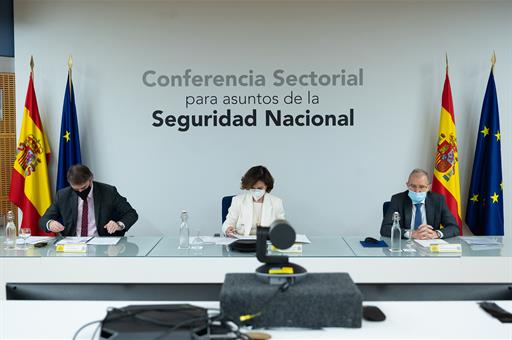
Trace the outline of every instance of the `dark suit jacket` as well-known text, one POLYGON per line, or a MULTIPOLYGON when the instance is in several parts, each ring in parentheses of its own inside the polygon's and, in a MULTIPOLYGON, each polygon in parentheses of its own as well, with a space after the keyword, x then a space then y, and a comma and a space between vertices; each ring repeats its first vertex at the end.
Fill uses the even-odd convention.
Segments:
MULTIPOLYGON (((459 228, 454 217, 447 206, 444 196, 438 193, 428 192, 425 201, 425 207, 427 224, 432 226, 435 230, 439 230, 442 224, 444 228, 441 230, 445 238, 459 236, 459 228)), ((411 200, 408 196, 408 191, 392 195, 390 206, 383 219, 380 231, 381 235, 387 237, 391 237, 392 217, 394 212, 399 212, 400 216, 400 225, 403 237, 406 230, 410 229, 412 212, 413 205, 411 200)))
MULTIPOLYGON (((115 187, 110 185, 98 182, 93 182, 94 213, 97 227, 98 236, 124 236, 125 232, 137 221, 138 215, 124 197, 120 195, 115 187), (125 229, 111 234, 103 227, 111 220, 125 224, 125 229)), ((76 236, 77 211, 78 207, 78 195, 73 191, 71 187, 67 187, 58 191, 54 201, 47 210, 40 220, 39 225, 41 229, 47 232, 46 225, 49 220, 56 220, 63 224, 65 228, 61 233, 62 236, 76 236)))

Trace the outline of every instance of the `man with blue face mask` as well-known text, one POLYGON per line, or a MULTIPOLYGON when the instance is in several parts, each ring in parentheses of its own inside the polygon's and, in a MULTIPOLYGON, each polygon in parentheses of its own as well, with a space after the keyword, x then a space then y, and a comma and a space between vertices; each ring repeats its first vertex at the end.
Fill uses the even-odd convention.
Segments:
POLYGON ((399 212, 400 216, 400 225, 402 232, 402 238, 409 238, 412 229, 412 237, 416 239, 430 239, 454 237, 459 235, 459 229, 455 219, 447 205, 444 196, 430 191, 431 187, 428 174, 425 170, 419 169, 413 169, 406 184, 408 189, 407 191, 393 195, 391 199, 390 205, 383 219, 380 232, 382 236, 391 237, 392 218, 394 212, 399 212))

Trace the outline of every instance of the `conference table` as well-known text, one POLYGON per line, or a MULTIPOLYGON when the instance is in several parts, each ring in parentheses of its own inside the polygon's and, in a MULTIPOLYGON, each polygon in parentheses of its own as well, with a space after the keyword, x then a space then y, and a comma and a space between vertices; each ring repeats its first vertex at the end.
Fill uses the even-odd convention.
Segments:
MULTIPOLYGON (((295 328, 259 330, 272 335, 272 339, 280 340, 356 339, 409 339, 413 338, 432 339, 446 339, 450 338, 467 339, 497 339, 510 340, 512 336, 512 324, 504 324, 486 314, 474 301, 414 302, 379 302, 367 302, 363 304, 378 306, 386 315, 385 322, 371 322, 363 320, 361 328, 325 328, 320 330, 300 329, 295 328), (410 311, 414 311, 413 317, 410 311)), ((5 315, 0 321, 0 339, 70 339, 79 328, 89 322, 104 318, 108 307, 121 307, 133 304, 155 304, 155 302, 131 301, 0 301, 0 310, 5 315), (42 317, 41 311, 52 317, 42 317)), ((78 339, 91 339, 97 325, 91 325, 79 333, 78 339)), ((193 302, 196 305, 208 308, 218 308, 218 302, 193 302)), ((512 311, 512 301, 499 301, 499 306, 512 311)), ((162 303, 177 303, 175 302, 158 302, 162 303)))
MULTIPOLYGON (((209 284, 220 287, 226 273, 252 273, 260 264, 252 253, 242 253, 230 250, 226 245, 204 245, 202 249, 178 249, 178 238, 165 236, 127 236, 114 245, 88 245, 86 253, 80 254, 57 252, 52 239, 46 247, 13 250, 5 248, 0 237, 0 312, 0 339, 69 339, 80 326, 90 321, 103 318, 107 307, 144 303, 176 303, 183 301, 210 308, 218 308, 218 297, 202 301, 200 292, 209 284), (6 286, 13 285, 47 284, 41 289, 50 289, 68 284, 72 293, 77 285, 93 287, 93 301, 79 298, 48 301, 6 299, 6 286), (152 290, 158 285, 177 287, 197 286, 193 299, 164 299, 155 290, 148 301, 133 298, 117 299, 108 297, 120 285, 128 285, 128 293, 132 294, 132 284, 147 286, 152 290), (58 321, 59 327, 48 327, 47 318, 41 316, 43 312, 58 321), (114 288, 103 293, 103 288, 111 284, 114 288), (29 319, 31 327, 23 327, 29 319)), ((497 303, 508 310, 512 310, 509 288, 512 281, 512 240, 505 237, 494 237, 500 244, 492 246, 471 246, 459 238, 448 239, 448 243, 460 243, 462 253, 432 253, 415 243, 414 250, 392 253, 386 248, 366 248, 361 245, 362 236, 334 236, 309 236, 311 243, 303 244, 301 253, 287 253, 291 262, 302 265, 310 272, 348 272, 359 288, 366 284, 413 284, 413 290, 422 290, 426 286, 444 284, 479 284, 483 286, 501 284, 509 295, 497 303)), ((388 317, 384 323, 364 322, 361 329, 329 328, 321 330, 268 330, 274 339, 403 338, 479 338, 512 339, 512 324, 503 324, 487 315, 471 299, 450 299, 453 290, 438 301, 413 301, 416 295, 409 301, 374 301, 366 295, 364 303, 379 306, 388 317), (437 326, 426 328, 424 320, 432 320, 437 326)), ((94 328, 86 328, 79 338, 90 339, 94 328)), ((399 286, 399 295, 407 294, 399 286)), ((378 288, 375 297, 384 291, 378 288)), ((408 248, 404 240, 402 249, 408 248)), ((389 238, 381 238, 389 244, 389 238)))
MULTIPOLYGON (((8 250, 0 246, 0 301, 6 298, 5 284, 10 283, 77 283, 118 284, 122 283, 153 284, 221 284, 226 273, 252 273, 260 264, 253 253, 243 253, 232 251, 226 245, 206 245, 201 249, 177 249, 178 241, 176 237, 162 236, 130 236, 122 238, 116 245, 88 245, 86 253, 78 254, 57 252, 52 244, 42 248, 29 247, 25 250, 8 250)), ((495 237, 501 244, 496 247, 472 247, 458 238, 447 239, 451 243, 461 243, 462 254, 431 253, 416 245, 417 252, 392 253, 386 248, 364 248, 359 241, 364 240, 362 236, 334 236, 308 236, 312 243, 303 245, 302 253, 289 253, 290 261, 301 265, 311 272, 348 272, 356 283, 483 283, 512 283, 512 241, 504 237, 495 237)), ((389 238, 381 238, 389 243, 389 238)), ((0 244, 4 245, 1 237, 0 244)))

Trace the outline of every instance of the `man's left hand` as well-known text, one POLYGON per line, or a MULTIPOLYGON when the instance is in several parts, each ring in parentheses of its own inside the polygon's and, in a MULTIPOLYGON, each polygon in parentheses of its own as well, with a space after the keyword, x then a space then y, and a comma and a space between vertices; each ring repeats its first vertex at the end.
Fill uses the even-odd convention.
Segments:
POLYGON ((118 223, 112 220, 111 220, 103 227, 109 232, 107 233, 112 234, 118 231, 122 230, 118 223))
POLYGON ((418 235, 420 239, 435 239, 439 238, 439 236, 432 226, 425 224, 421 224, 423 225, 420 225, 417 231, 419 235, 418 235))

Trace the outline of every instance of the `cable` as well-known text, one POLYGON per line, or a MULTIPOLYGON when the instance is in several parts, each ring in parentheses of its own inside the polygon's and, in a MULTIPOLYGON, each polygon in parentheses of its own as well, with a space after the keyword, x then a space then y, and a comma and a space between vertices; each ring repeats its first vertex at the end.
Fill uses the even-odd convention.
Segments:
MULTIPOLYGON (((100 323, 104 320, 102 319, 103 320, 98 320, 90 322, 80 327, 75 333, 72 338, 72 340, 76 340, 77 337, 80 332, 85 328, 89 326, 98 323, 100 323)), ((95 331, 94 335, 96 333, 95 331)))
MULTIPOLYGON (((237 337, 238 339, 251 340, 248 336, 242 333, 239 326, 232 320, 225 317, 220 313, 213 316, 198 317, 185 320, 177 324, 172 324, 142 315, 144 313, 149 311, 147 310, 142 310, 133 312, 120 308, 110 307, 108 311, 116 311, 123 314, 107 319, 106 321, 106 317, 103 319, 90 322, 80 327, 74 334, 72 339, 75 340, 80 332, 85 328, 89 326, 97 323, 99 324, 93 334, 91 339, 95 338, 96 334, 103 322, 108 321, 114 321, 129 317, 133 317, 141 321, 164 327, 172 327, 166 330, 161 334, 157 336, 154 340, 160 339, 186 325, 199 321, 208 321, 208 328, 213 321, 219 321, 227 325, 230 329, 237 337), (226 323, 231 322, 236 328, 226 323)), ((174 310, 171 308, 158 308, 150 310, 152 312, 157 311, 168 312, 174 310)), ((285 286, 286 282, 279 287, 279 289, 272 295, 271 299, 285 286)), ((209 310, 220 311, 218 308, 206 309, 208 313, 209 310)), ((182 307, 176 307, 175 311, 178 310, 182 307)), ((267 306, 263 306, 262 310, 259 313, 263 310, 267 306)))
POLYGON ((95 330, 91 338, 91 340, 95 340, 97 332, 100 330, 102 323, 98 323, 98 325, 95 330))
POLYGON ((241 323, 243 323, 250 320, 260 316, 271 303, 274 299, 280 292, 284 292, 290 287, 291 283, 291 278, 287 278, 287 280, 281 284, 278 288, 263 304, 263 305, 258 312, 250 314, 247 314, 239 316, 239 319, 241 323))
MULTIPOLYGON (((168 330, 164 331, 163 333, 155 338, 153 339, 156 340, 160 339, 164 336, 177 330, 183 326, 194 322, 199 321, 206 320, 206 321, 210 319, 209 317, 202 317, 200 318, 195 318, 187 320, 184 321, 177 324, 168 330)), ((148 319, 149 320, 143 320, 151 323, 152 322, 148 319)))

